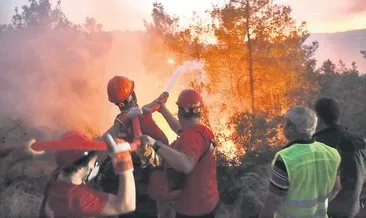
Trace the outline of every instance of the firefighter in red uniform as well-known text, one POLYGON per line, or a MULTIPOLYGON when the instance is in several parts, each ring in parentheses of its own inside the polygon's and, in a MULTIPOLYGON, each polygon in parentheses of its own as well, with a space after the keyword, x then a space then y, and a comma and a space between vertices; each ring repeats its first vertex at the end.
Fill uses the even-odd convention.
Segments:
POLYGON ((174 198, 174 202, 173 206, 176 211, 176 218, 189 217, 213 218, 215 209, 218 203, 219 198, 216 175, 216 161, 214 153, 214 138, 211 130, 201 124, 201 112, 203 104, 201 96, 194 89, 186 89, 181 92, 177 102, 178 108, 178 120, 172 115, 162 101, 159 111, 164 117, 173 131, 174 131, 180 136, 169 146, 163 142, 156 140, 149 136, 142 136, 143 147, 146 151, 152 148, 163 160, 163 170, 166 176, 167 182, 152 180, 149 189, 149 194, 154 197, 158 198, 164 195, 156 192, 165 189, 160 187, 164 184, 167 184, 169 193, 165 194, 168 199, 174 198))
POLYGON ((113 160, 114 172, 119 178, 118 193, 115 195, 97 191, 85 185, 89 177, 94 171, 98 169, 98 156, 96 151, 90 151, 100 147, 106 147, 105 143, 101 141, 93 141, 78 132, 71 131, 63 134, 60 140, 52 141, 43 141, 32 144, 32 149, 37 150, 52 150, 56 151, 56 158, 58 167, 51 177, 45 189, 44 196, 40 212, 40 217, 91 217, 108 216, 128 213, 135 210, 135 186, 133 174, 133 167, 129 143, 120 143, 114 147, 114 151, 110 154, 113 160))
MULTIPOLYGON (((134 90, 134 82, 127 78, 122 76, 115 76, 109 81, 107 90, 109 101, 114 104, 117 105, 121 112, 116 118, 114 124, 107 132, 111 134, 114 137, 118 137, 130 142, 139 135, 138 131, 151 136, 155 139, 168 143, 168 139, 158 126, 156 124, 152 118, 151 114, 139 114, 140 109, 137 104, 137 99, 134 90), (139 115, 137 119, 139 127, 134 126, 134 123, 131 117, 136 115, 139 115)), ((150 174, 150 167, 141 167, 141 162, 139 157, 134 154, 133 156, 135 183, 136 181, 136 204, 136 213, 119 216, 126 218, 132 217, 141 218, 157 217, 156 203, 147 196, 146 191, 150 174)), ((118 189, 118 177, 114 175, 112 168, 111 159, 109 158, 101 165, 101 172, 98 178, 100 184, 104 191, 111 193, 116 193, 118 189)))

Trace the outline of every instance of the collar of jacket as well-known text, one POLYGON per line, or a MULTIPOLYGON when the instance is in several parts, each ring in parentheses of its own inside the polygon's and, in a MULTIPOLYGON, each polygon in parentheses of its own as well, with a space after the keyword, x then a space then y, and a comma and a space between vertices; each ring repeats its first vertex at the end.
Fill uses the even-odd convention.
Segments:
POLYGON ((313 135, 315 136, 329 131, 346 130, 348 129, 340 125, 335 124, 337 125, 335 125, 329 126, 318 131, 313 135))
POLYGON ((315 140, 313 139, 309 139, 311 140, 296 140, 289 143, 284 147, 287 148, 294 144, 311 144, 315 142, 315 140))

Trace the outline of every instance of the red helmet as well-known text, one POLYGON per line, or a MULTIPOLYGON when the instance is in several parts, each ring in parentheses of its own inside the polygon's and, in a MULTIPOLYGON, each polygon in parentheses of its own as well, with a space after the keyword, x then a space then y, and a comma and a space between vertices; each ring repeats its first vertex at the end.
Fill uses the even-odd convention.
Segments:
POLYGON ((115 76, 108 82, 108 86, 107 90, 110 103, 111 102, 117 104, 125 100, 132 95, 132 94, 134 90, 134 82, 125 77, 121 76, 115 76))
MULTIPOLYGON (((88 152, 77 150, 67 150, 65 151, 57 151, 55 154, 56 158, 56 162, 59 167, 68 166, 72 165, 76 160, 80 159, 85 156, 88 152)), ((74 131, 70 131, 65 133, 59 138, 62 140, 66 140, 83 141, 87 141, 89 140, 86 136, 81 134, 81 133, 74 131)))
POLYGON ((55 153, 57 166, 62 167, 74 165, 72 164, 79 159, 80 159, 88 154, 87 152, 75 151, 59 151, 55 153))
POLYGON ((180 94, 178 98, 177 105, 184 108, 199 108, 203 106, 203 103, 202 98, 198 92, 193 89, 184 89, 180 94))

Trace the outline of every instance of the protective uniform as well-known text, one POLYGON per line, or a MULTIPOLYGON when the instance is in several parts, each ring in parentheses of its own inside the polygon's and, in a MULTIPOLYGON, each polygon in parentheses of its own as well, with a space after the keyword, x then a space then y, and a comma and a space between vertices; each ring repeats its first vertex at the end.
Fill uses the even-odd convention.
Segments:
MULTIPOLYGON (((119 126, 119 132, 118 137, 130 142, 137 136, 135 132, 140 130, 143 134, 147 134, 157 139, 168 143, 166 136, 164 134, 156 124, 150 115, 145 114, 137 117, 133 120, 127 120, 125 117, 126 111, 134 107, 138 107, 136 97, 134 91, 134 82, 123 76, 115 76, 109 81, 107 90, 109 101, 117 105, 122 112, 116 117, 115 124, 119 126), (133 125, 136 120, 140 129, 136 130, 133 125)), ((129 215, 124 215, 120 217, 137 217, 141 218, 148 217, 156 217, 157 211, 155 202, 147 196, 146 191, 150 175, 150 168, 142 168, 140 158, 135 154, 133 154, 134 172, 136 187, 136 212, 129 215)), ((113 173, 113 169, 110 158, 107 158, 101 167, 101 172, 98 178, 98 183, 100 184, 104 191, 111 193, 116 193, 118 190, 118 177, 113 173)))

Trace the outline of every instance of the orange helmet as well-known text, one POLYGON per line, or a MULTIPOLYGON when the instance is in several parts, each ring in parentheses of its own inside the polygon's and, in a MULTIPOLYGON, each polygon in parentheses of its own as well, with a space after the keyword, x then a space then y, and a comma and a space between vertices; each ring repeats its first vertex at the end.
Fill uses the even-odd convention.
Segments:
POLYGON ((108 86, 107 90, 110 103, 111 102, 117 104, 129 98, 132 94, 134 90, 134 82, 125 77, 121 76, 115 76, 108 82, 108 86))
POLYGON ((193 89, 184 89, 180 94, 178 98, 177 105, 184 108, 189 108, 193 109, 195 108, 199 108, 203 106, 203 103, 202 98, 198 92, 193 89))

